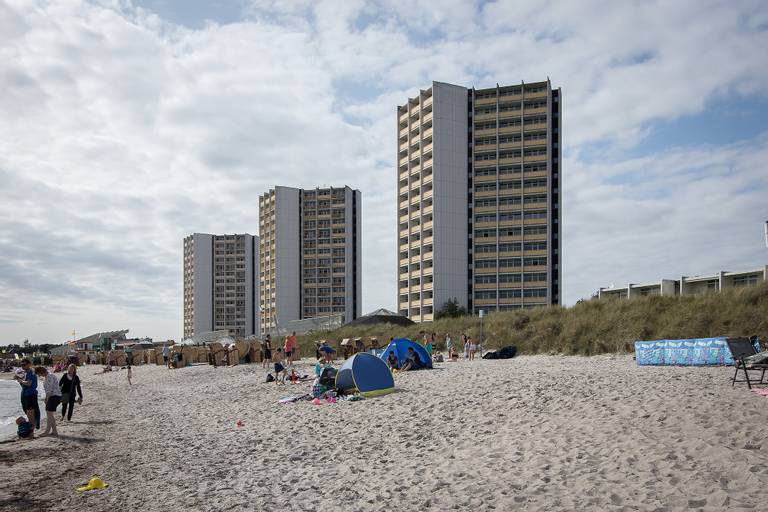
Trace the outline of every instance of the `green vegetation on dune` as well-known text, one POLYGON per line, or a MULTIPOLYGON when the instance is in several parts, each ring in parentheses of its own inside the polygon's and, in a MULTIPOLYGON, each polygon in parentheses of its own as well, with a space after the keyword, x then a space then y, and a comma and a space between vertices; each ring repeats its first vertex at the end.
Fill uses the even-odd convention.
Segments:
MULTIPOLYGON (((632 352, 634 340, 694 338, 724 335, 745 336, 756 334, 762 339, 768 337, 768 282, 759 286, 727 290, 723 292, 697 296, 673 297, 650 296, 627 300, 596 300, 584 301, 571 307, 556 307, 493 313, 483 319, 486 348, 493 348, 513 344, 523 353, 553 353, 571 355, 585 355, 632 352)), ((304 356, 314 353, 312 340, 323 339, 338 341, 348 337, 364 337, 377 336, 382 347, 386 345, 390 337, 408 337, 416 340, 421 330, 436 332, 442 343, 445 333, 451 333, 456 344, 463 332, 479 340, 480 322, 479 317, 463 316, 405 327, 388 324, 343 327, 333 331, 301 336, 299 340, 304 356)))

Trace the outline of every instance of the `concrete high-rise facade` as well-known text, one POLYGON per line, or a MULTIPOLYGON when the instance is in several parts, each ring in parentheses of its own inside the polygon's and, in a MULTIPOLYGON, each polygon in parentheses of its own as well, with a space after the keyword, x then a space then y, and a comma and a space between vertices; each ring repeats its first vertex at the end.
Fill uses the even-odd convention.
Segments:
POLYGON ((269 332, 292 320, 342 315, 344 323, 357 318, 361 311, 361 264, 362 260, 361 235, 361 192, 348 187, 304 189, 278 186, 259 197, 260 248, 260 273, 259 277, 262 332, 269 332))
POLYGON ((183 238, 184 260, 183 270, 184 294, 184 338, 202 333, 217 330, 228 330, 231 336, 242 337, 259 334, 259 318, 257 311, 259 302, 258 277, 258 237, 249 234, 219 235, 196 233, 183 238))
POLYGON ((482 89, 469 88, 437 82, 397 109, 398 155, 398 311, 416 321, 430 321, 446 302, 453 299, 473 312, 526 308, 560 303, 561 211, 560 205, 561 161, 561 94, 547 81, 482 89))

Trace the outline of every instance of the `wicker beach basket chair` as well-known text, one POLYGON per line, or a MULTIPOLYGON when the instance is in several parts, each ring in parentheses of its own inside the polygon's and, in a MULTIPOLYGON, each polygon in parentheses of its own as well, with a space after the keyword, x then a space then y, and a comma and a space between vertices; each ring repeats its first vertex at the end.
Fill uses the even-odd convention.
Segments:
POLYGON ((209 348, 214 359, 216 366, 220 366, 224 364, 225 358, 224 348, 221 344, 217 342, 211 343, 209 348))
POLYGON ((244 340, 236 341, 236 345, 239 357, 243 362, 250 351, 250 342, 244 340))

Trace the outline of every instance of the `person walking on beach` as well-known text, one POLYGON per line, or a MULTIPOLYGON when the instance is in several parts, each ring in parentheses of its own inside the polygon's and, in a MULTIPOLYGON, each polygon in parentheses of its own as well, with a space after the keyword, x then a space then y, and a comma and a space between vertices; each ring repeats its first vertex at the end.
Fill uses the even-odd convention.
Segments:
POLYGON ((451 359, 453 354, 453 348, 452 341, 451 337, 449 333, 446 333, 445 338, 446 349, 448 356, 449 359, 451 359))
POLYGON ((468 337, 466 334, 462 334, 463 343, 464 351, 464 359, 467 360, 469 359, 470 346, 468 337))
POLYGON ((469 358, 470 360, 474 360, 476 351, 477 350, 477 346, 474 341, 471 337, 468 337, 469 349, 469 358))
POLYGON ((75 364, 70 364, 66 372, 59 381, 59 385, 62 395, 62 411, 61 420, 64 421, 66 413, 66 421, 71 421, 76 395, 78 396, 77 403, 82 405, 83 396, 79 377, 76 372, 77 368, 75 364))
POLYGON ((25 358, 21 362, 21 368, 23 371, 23 376, 17 375, 13 378, 18 381, 21 387, 21 401, 22 409, 27 416, 28 420, 36 429, 40 429, 40 411, 37 399, 38 395, 37 388, 37 377, 31 368, 31 364, 30 360, 25 358))
POLYGON ((58 406, 61 402, 61 398, 62 394, 59 385, 59 383, 54 374, 48 372, 47 368, 40 366, 35 369, 35 374, 44 379, 43 383, 45 395, 46 427, 44 433, 40 437, 51 435, 58 437, 56 425, 55 413, 58 406))
POLYGON ((132 381, 132 369, 130 363, 127 367, 127 379, 129 383, 129 386, 133 385, 132 384, 131 379, 132 381))
POLYGON ((164 362, 164 365, 168 366, 169 364, 169 358, 170 350, 168 346, 169 345, 164 345, 162 350, 162 354, 164 362))

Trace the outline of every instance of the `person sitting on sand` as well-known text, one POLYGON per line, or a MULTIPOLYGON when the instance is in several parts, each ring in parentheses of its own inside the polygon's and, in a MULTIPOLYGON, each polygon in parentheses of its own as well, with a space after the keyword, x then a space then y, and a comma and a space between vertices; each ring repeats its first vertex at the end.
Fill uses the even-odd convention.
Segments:
POLYGON ((419 356, 412 347, 408 347, 408 355, 406 361, 402 366, 401 371, 417 370, 425 367, 419 356))
POLYGON ((390 351, 386 361, 387 366, 392 370, 393 369, 399 369, 400 366, 399 361, 397 357, 394 352, 395 351, 390 351))
POLYGON ((56 424, 55 413, 61 401, 62 395, 58 380, 53 373, 48 372, 47 368, 40 366, 35 369, 35 374, 44 379, 43 383, 45 394, 46 428, 41 437, 51 435, 58 437, 56 424))
POLYGON ((17 434, 19 439, 30 439, 34 437, 34 429, 32 424, 28 420, 21 416, 16 419, 17 429, 17 434))

